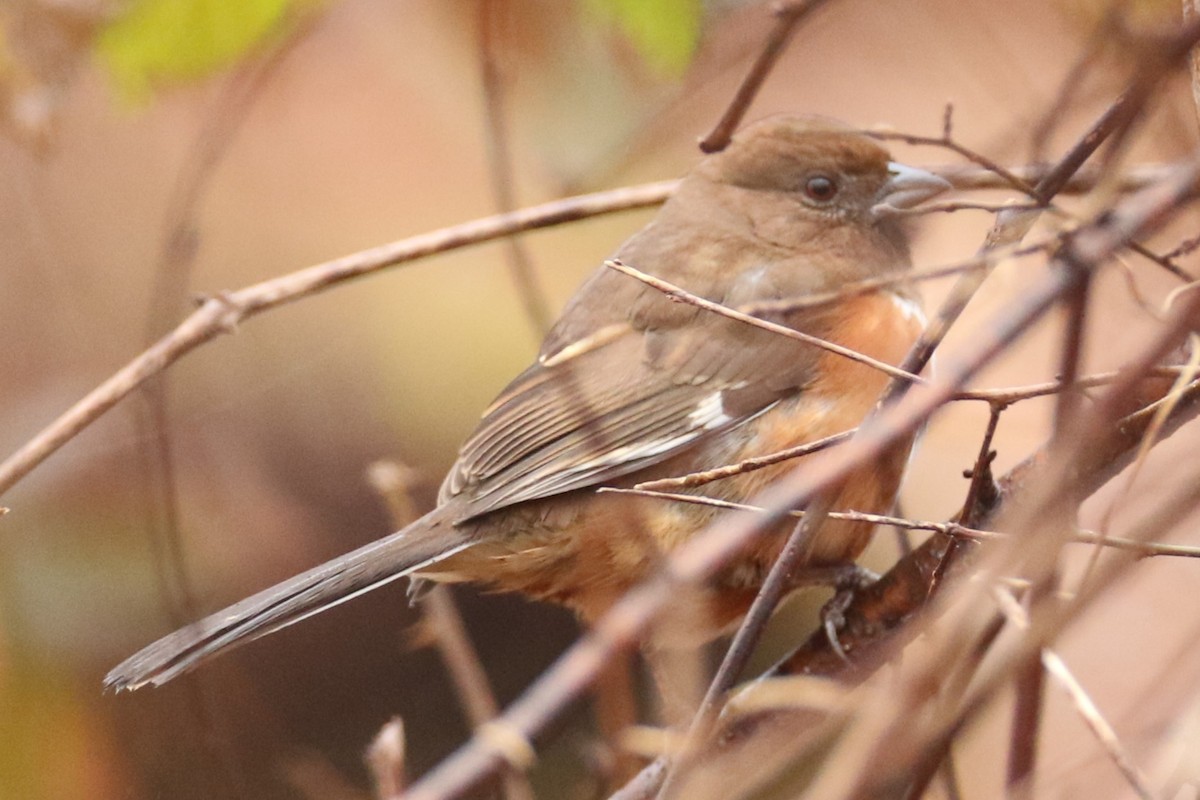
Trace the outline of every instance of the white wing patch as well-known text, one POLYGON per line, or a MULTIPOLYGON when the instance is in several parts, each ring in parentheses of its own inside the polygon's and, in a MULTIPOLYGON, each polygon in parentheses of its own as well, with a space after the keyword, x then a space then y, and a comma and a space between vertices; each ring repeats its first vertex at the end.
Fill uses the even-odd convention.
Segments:
MULTIPOLYGON (((671 452, 698 438, 705 433, 727 425, 735 419, 724 412, 723 403, 723 389, 704 396, 688 416, 689 429, 677 435, 649 439, 614 448, 595 458, 575 465, 562 473, 564 477, 590 473, 621 464, 655 458, 671 452)), ((740 388, 744 381, 729 388, 740 388)))
POLYGON ((904 316, 906 320, 917 322, 921 327, 925 327, 927 323, 927 319, 921 306, 911 299, 903 297, 894 293, 888 293, 893 303, 904 316))
MULTIPOLYGON (((723 426, 733 419, 724 412, 723 401, 723 390, 719 390, 708 395, 701 400, 694 411, 688 417, 688 421, 693 425, 705 430, 710 430, 723 426)), ((739 385, 731 388, 740 388, 739 385)))

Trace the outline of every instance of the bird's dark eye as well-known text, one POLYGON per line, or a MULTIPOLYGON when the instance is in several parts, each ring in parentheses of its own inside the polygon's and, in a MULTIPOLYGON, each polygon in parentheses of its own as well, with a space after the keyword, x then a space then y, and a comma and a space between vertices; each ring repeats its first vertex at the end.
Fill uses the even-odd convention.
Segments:
POLYGON ((805 184, 804 190, 808 198, 818 202, 828 202, 837 194, 838 188, 834 180, 824 175, 816 175, 808 178, 805 184))

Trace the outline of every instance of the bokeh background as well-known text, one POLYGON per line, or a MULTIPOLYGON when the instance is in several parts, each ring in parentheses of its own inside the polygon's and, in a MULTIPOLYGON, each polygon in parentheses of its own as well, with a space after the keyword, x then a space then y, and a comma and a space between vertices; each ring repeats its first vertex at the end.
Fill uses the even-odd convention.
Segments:
MULTIPOLYGON (((114 697, 100 693, 103 672, 185 616, 177 576, 164 559, 162 488, 173 490, 187 582, 196 612, 209 611, 391 530, 386 511, 364 476, 375 459, 396 459, 417 471, 419 502, 427 502, 481 409, 535 351, 538 337, 521 304, 500 243, 384 271, 258 317, 172 367, 167 384, 173 475, 164 475, 144 426, 147 403, 131 396, 0 499, 12 511, 0 519, 0 798, 281 798, 369 796, 362 752, 382 723, 399 714, 406 722, 410 772, 424 771, 468 733, 437 656, 412 644, 415 617, 393 586, 243 649, 164 689, 114 697)), ((332 0, 318 4, 71 0, 9 0, 0 7, 0 333, 0 451, 7 455, 187 313, 189 296, 240 287, 350 252, 495 212, 481 66, 480 3, 463 0, 332 0), (168 240, 201 153, 231 123, 184 219, 190 270, 175 292, 155 292, 157 275, 180 259, 168 240), (204 38, 216 52, 206 61, 188 48, 204 38), (223 40, 225 27, 255 34, 223 40)), ((694 144, 724 109, 771 21, 763 3, 646 2, 646 21, 622 2, 495 0, 491 46, 503 93, 518 204, 678 175, 699 157, 694 144)), ((1112 53, 1095 59, 1068 103, 1054 104, 1065 76, 1094 39, 1103 4, 1065 0, 846 0, 832 3, 798 34, 749 115, 804 111, 937 136, 947 101, 954 104, 954 137, 1004 163, 1054 157, 1108 101, 1126 73, 1112 53), (1045 152, 1033 152, 1030 133, 1055 109, 1045 152)), ((1196 612, 1174 613, 1196 579, 1194 562, 1162 559, 1149 563, 1064 643, 1064 652, 1138 756, 1153 762, 1154 736, 1200 717, 1174 700, 1197 675, 1196 612)), ((574 621, 556 609, 455 590, 501 701, 513 698, 573 638, 574 621)), ((986 412, 975 406, 950 408, 929 427, 904 491, 903 510, 914 518, 947 519, 961 501, 986 412)), ((522 237, 552 308, 653 212, 638 211, 585 221, 522 237)), ((1123 797, 1121 781, 1061 696, 1050 690, 1044 779, 1058 797, 1123 797)), ((1114 367, 1150 325, 1116 269, 1101 280, 1088 366, 1114 367)), ((561 728, 534 775, 542 797, 589 797, 590 722, 581 710, 561 728)), ((1182 74, 1144 123, 1131 158, 1158 161, 1189 152, 1196 146, 1196 113, 1182 74)), ((977 797, 999 796, 1008 711, 1001 703, 962 740, 957 761, 977 797)), ((975 251, 991 219, 980 213, 924 219, 915 256, 921 267, 951 263, 975 251)), ((1051 321, 978 382, 1009 386, 1052 377, 1058 330, 1051 321)), ((1044 440, 1049 403, 1032 401, 1005 414, 997 443, 1001 471, 1044 440)), ((948 346, 1015 294, 1034 266, 1014 263, 998 271, 948 346)), ((1187 431, 1165 445, 1134 494, 1148 497, 1171 480, 1173 460, 1195 457, 1187 431)), ((803 597, 774 628, 773 653, 810 626, 821 596, 803 597)), ((1131 25, 1176 25, 1176 4, 1129 4, 1131 25)), ((1175 284, 1142 263, 1128 264, 1142 293, 1157 300, 1175 284)), ((894 148, 912 164, 948 163, 945 151, 894 148)), ((867 557, 878 568, 895 555, 894 537, 885 532, 867 557)), ((933 308, 946 286, 929 285, 926 304, 933 308)))

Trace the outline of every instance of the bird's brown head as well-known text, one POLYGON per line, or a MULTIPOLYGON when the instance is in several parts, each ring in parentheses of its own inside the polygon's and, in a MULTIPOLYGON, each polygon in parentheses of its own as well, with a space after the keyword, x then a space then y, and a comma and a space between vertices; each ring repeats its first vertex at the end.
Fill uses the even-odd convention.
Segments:
POLYGON ((883 261, 907 261, 906 238, 895 209, 908 209, 950 188, 948 182, 927 172, 895 163, 879 142, 841 123, 819 117, 774 116, 743 128, 724 151, 708 156, 686 177, 679 194, 689 207, 705 206, 707 219, 722 218, 729 229, 746 228, 762 243, 800 252, 813 249, 831 252, 862 249, 864 253, 844 252, 845 259, 862 264, 868 247, 880 252, 891 251, 895 257, 883 261))

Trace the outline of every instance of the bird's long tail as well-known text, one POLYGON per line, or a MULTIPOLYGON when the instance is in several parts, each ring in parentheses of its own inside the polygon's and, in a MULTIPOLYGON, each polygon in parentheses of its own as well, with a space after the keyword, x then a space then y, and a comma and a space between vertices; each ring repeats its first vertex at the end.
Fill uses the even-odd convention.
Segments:
POLYGON ((257 639, 373 589, 430 566, 472 545, 471 533, 453 525, 445 509, 436 509, 398 532, 332 560, 263 591, 170 634, 139 651, 110 671, 104 680, 105 687, 119 691, 148 685, 160 685, 189 671, 207 659, 243 643, 257 639))

